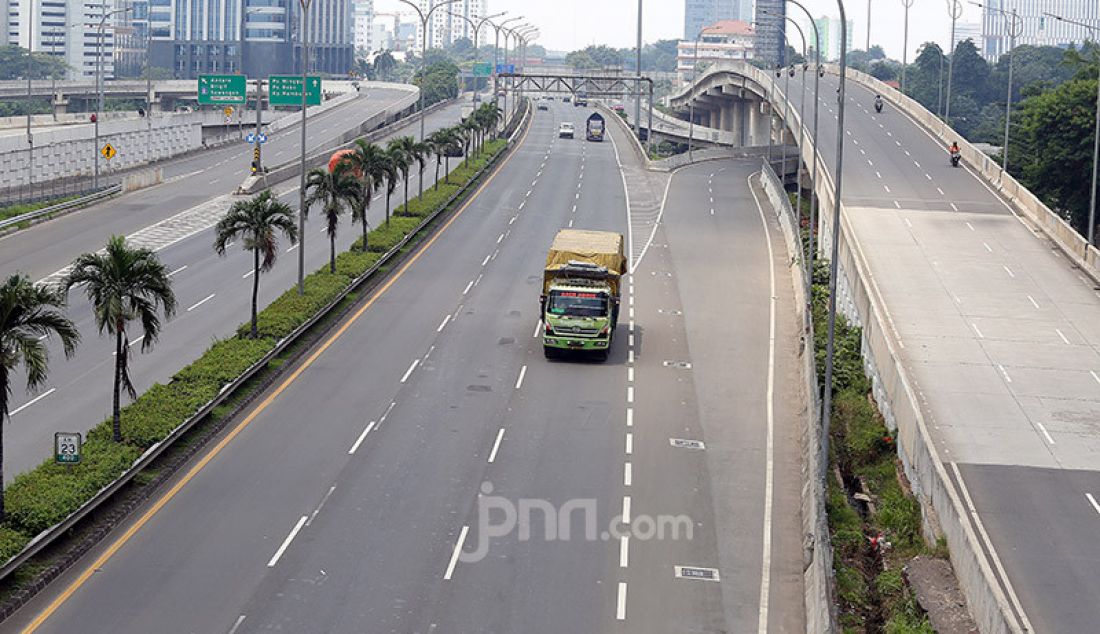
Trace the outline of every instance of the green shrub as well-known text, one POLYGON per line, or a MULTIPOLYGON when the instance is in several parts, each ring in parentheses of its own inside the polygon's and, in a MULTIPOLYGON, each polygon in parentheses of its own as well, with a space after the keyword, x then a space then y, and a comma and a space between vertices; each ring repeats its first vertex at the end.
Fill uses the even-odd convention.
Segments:
POLYGON ((877 575, 874 581, 876 592, 883 597, 890 597, 899 595, 903 593, 905 589, 905 582, 900 568, 885 570, 877 575))
POLYGON ((846 450, 853 470, 859 471, 859 467, 874 463, 893 449, 883 439, 889 435, 876 408, 866 397, 866 393, 848 389, 837 394, 834 401, 834 422, 844 430, 846 450))
POLYGON ((0 563, 6 562, 21 551, 30 540, 30 536, 12 529, 6 526, 0 526, 0 563))
POLYGON ((173 381, 186 381, 209 382, 219 387, 235 379, 274 347, 274 343, 260 339, 254 340, 246 338, 231 338, 217 341, 198 359, 174 375, 173 381))
POLYGON ((838 594, 842 600, 853 606, 862 607, 868 603, 868 589, 862 574, 856 569, 835 561, 836 571, 836 584, 838 594))
MULTIPOLYGON (((307 321, 322 308, 332 302, 347 286, 351 280, 347 275, 329 273, 327 267, 306 277, 304 281, 304 294, 299 294, 296 287, 285 292, 258 315, 258 331, 260 336, 280 340, 288 335, 299 326, 307 321)), ((242 324, 238 330, 238 336, 247 337, 249 330, 249 324, 242 324)))
POLYGON ((888 531, 889 536, 896 548, 919 548, 924 545, 921 533, 921 512, 918 500, 914 497, 905 495, 898 485, 886 489, 880 496, 876 511, 875 521, 888 531))
POLYGON ((935 634, 935 630, 928 621, 927 616, 912 597, 908 597, 905 601, 900 602, 885 623, 883 630, 885 634, 935 634))
POLYGON ((337 274, 347 276, 350 280, 360 276, 378 261, 379 257, 378 254, 370 252, 364 253, 357 249, 352 249, 338 255, 336 261, 336 270, 337 274))

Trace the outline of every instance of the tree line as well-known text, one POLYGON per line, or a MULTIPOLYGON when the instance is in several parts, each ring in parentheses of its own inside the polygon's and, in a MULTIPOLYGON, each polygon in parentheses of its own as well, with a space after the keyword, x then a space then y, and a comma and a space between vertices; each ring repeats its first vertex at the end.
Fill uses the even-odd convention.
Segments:
MULTIPOLYGON (((177 307, 170 272, 152 249, 128 245, 123 236, 111 236, 102 252, 78 255, 69 272, 56 287, 35 285, 24 273, 12 274, 0 286, 0 522, 4 519, 3 488, 3 423, 8 417, 16 370, 22 368, 28 392, 39 388, 47 381, 50 362, 46 340, 56 336, 67 359, 73 356, 82 337, 65 310, 70 292, 79 288, 91 305, 98 334, 113 337, 112 436, 115 443, 123 442, 121 426, 121 394, 137 398, 130 371, 130 345, 140 340, 142 352, 154 347, 162 330, 162 320, 172 319, 177 307)), ((445 182, 449 182, 449 158, 478 152, 503 119, 500 109, 488 102, 454 126, 438 130, 421 142, 409 136, 394 139, 384 146, 358 139, 352 148, 336 155, 330 167, 309 170, 303 215, 320 208, 329 241, 329 271, 335 272, 337 231, 346 212, 362 227, 361 250, 368 251, 368 211, 375 192, 386 192, 386 223, 389 224, 391 197, 400 181, 404 183, 405 209, 409 206, 408 175, 415 165, 419 174, 419 197, 423 197, 423 173, 434 156, 438 188, 440 163, 446 164, 445 182)), ((297 213, 267 190, 253 198, 235 202, 215 226, 214 252, 223 257, 231 244, 238 243, 253 256, 253 277, 250 311, 250 337, 257 338, 258 293, 260 276, 272 269, 280 252, 280 237, 293 245, 298 241, 297 213)))

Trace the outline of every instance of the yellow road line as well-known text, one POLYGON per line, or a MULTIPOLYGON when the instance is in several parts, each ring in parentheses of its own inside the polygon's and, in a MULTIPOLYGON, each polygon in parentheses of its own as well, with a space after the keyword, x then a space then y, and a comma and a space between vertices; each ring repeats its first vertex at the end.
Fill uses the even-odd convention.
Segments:
POLYGON ((185 486, 311 365, 402 276, 475 200, 516 154, 519 148, 525 141, 530 130, 529 125, 516 147, 448 221, 388 280, 372 296, 363 306, 359 309, 288 377, 211 450, 206 454, 137 521, 115 541, 89 566, 23 630, 23 634, 32 634, 78 590, 83 586, 96 570, 101 568, 185 486))

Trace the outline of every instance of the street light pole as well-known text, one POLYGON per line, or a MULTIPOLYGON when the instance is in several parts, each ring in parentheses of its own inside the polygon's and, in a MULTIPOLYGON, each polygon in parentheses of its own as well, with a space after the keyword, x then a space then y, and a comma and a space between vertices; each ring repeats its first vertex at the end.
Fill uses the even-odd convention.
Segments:
MULTIPOLYGON (((300 159, 299 206, 298 223, 299 232, 298 257, 298 276, 297 283, 299 296, 304 294, 304 281, 306 238, 305 222, 306 212, 306 175, 307 101, 308 87, 307 80, 309 65, 308 13, 312 0, 300 0, 301 13, 300 22, 300 33, 302 53, 301 58, 302 77, 301 82, 301 136, 300 159)), ((259 87, 256 95, 259 96, 259 87)), ((257 134, 257 144, 259 139, 257 134)))
POLYGON ((1003 141, 1001 173, 1002 178, 1007 169, 1008 159, 1008 150, 1013 84, 1014 51, 1016 47, 1016 37, 1022 32, 1023 20, 1017 13, 1015 7, 1011 12, 995 7, 986 6, 980 3, 971 1, 970 3, 980 8, 999 13, 1006 18, 1006 28, 1010 37, 1009 55, 1008 81, 1005 111, 1005 123, 1003 141))
POLYGON ((820 79, 823 73, 821 63, 820 36, 816 24, 807 8, 797 0, 786 0, 804 10, 814 29, 815 39, 815 53, 817 65, 815 73, 813 120, 811 135, 813 150, 811 174, 811 180, 815 186, 811 188, 811 194, 809 224, 809 237, 806 273, 806 300, 808 309, 811 303, 813 262, 815 258, 815 247, 816 211, 819 203, 816 190, 818 158, 819 151, 818 144, 818 116, 820 79))
POLYGON ((948 72, 948 77, 944 110, 944 119, 946 124, 950 127, 950 113, 955 45, 955 32, 957 19, 961 16, 962 6, 959 0, 949 0, 949 14, 952 18, 951 25, 950 50, 950 56, 948 72))
POLYGON ((426 62, 428 23, 433 12, 442 7, 458 2, 460 0, 444 0, 433 6, 425 13, 415 4, 410 0, 399 0, 403 3, 413 8, 420 18, 422 26, 421 74, 421 80, 419 100, 419 115, 420 141, 423 142, 425 136, 424 131, 425 124, 424 119, 425 100, 424 91, 426 75, 426 62))
POLYGON ((99 179, 99 154, 100 150, 99 127, 99 121, 102 116, 104 108, 104 97, 102 71, 102 47, 103 35, 107 19, 115 15, 132 11, 131 7, 106 12, 106 3, 104 3, 102 15, 97 30, 96 75, 96 86, 98 95, 97 110, 94 116, 94 141, 95 145, 94 162, 93 189, 98 189, 99 179))
MULTIPOLYGON (((696 84, 698 80, 697 74, 698 58, 698 47, 700 39, 704 33, 716 28, 712 27, 703 27, 697 34, 694 41, 693 58, 693 64, 691 70, 691 85, 696 84)), ((693 140, 694 116, 694 103, 695 99, 689 99, 689 123, 688 146, 689 162, 692 162, 693 140)), ((648 133, 652 136, 652 125, 648 133)))
MULTIPOLYGON (((784 18, 794 26, 799 34, 803 44, 802 84, 801 100, 799 111, 799 126, 798 149, 796 171, 796 189, 797 211, 798 217, 801 217, 802 187, 801 175, 802 171, 803 132, 805 127, 804 111, 806 94, 806 79, 805 74, 808 67, 807 54, 807 41, 800 25, 794 20, 784 14, 784 18)), ((788 78, 793 72, 793 68, 788 73, 788 78)))
MULTIPOLYGON (((1098 173, 1098 165, 1100 165, 1100 78, 1098 78, 1097 102, 1094 135, 1093 163, 1087 231, 1087 244, 1095 247, 1095 224, 1097 197, 1098 173)), ((1060 21, 1086 28, 1095 36, 1098 31, 1098 27, 1044 12, 1046 16, 1051 17, 1060 21)))
POLYGON ((636 71, 634 120, 635 128, 635 133, 640 139, 641 129, 641 63, 642 39, 643 0, 638 0, 637 21, 636 52, 636 71))
MULTIPOLYGON (((448 10, 447 13, 453 17, 460 18, 466 21, 472 29, 473 33, 474 59, 476 64, 479 58, 478 35, 480 29, 488 20, 505 15, 508 12, 504 11, 482 18, 476 22, 472 19, 464 15, 452 12, 448 10)), ((475 95, 477 92, 477 82, 475 77, 474 89, 475 95)))
POLYGON ((907 57, 909 10, 915 0, 902 0, 904 8, 903 51, 903 57, 901 85, 901 92, 905 95, 906 79, 907 57))
POLYGON ((867 0, 867 25, 866 46, 865 51, 869 53, 870 49, 870 41, 871 19, 871 0, 867 0))
MULTIPOLYGON (((29 198, 33 203, 34 197, 34 171, 33 167, 34 157, 34 148, 32 132, 32 106, 33 43, 34 29, 28 30, 27 65, 26 71, 27 77, 27 91, 26 134, 28 146, 28 161, 27 166, 28 174, 29 198)), ((31 4, 31 15, 34 15, 33 6, 33 1, 31 4)))

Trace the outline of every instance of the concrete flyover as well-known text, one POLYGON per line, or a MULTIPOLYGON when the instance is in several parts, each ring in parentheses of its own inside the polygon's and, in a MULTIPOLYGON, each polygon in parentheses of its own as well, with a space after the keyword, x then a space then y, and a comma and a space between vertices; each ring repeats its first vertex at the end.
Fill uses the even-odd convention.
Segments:
POLYGON ((713 67, 698 81, 684 89, 681 93, 672 95, 670 99, 670 106, 687 112, 690 105, 697 125, 733 133, 734 144, 742 146, 768 145, 770 139, 776 134, 780 135, 778 142, 792 141, 793 136, 782 128, 769 133, 771 107, 770 96, 775 92, 767 75, 761 70, 757 76, 749 76, 733 67, 720 66, 713 67))
MULTIPOLYGON (((897 429, 900 457, 924 512, 926 537, 944 537, 971 612, 983 632, 1094 631, 1100 612, 1094 598, 1100 590, 1094 567, 1100 556, 1095 536, 1100 514, 1100 463, 1095 420, 1100 420, 1096 314, 1096 252, 1024 188, 965 142, 963 169, 952 169, 947 162, 945 144, 963 138, 907 97, 860 73, 848 73, 845 130, 840 140, 834 132, 838 113, 836 68, 829 68, 821 83, 820 115, 823 127, 816 147, 807 141, 800 152, 807 163, 816 153, 825 170, 814 186, 825 210, 833 208, 837 142, 843 140, 846 159, 840 221, 838 308, 863 330, 863 350, 877 401, 889 425, 897 429), (878 114, 870 106, 876 92, 886 98, 888 107, 878 114)), ((676 105, 746 80, 768 83, 768 72, 745 64, 714 67, 697 85, 672 98, 676 105)), ((825 214, 820 228, 822 254, 830 252, 831 215, 825 214)), ((794 107, 784 127, 796 131, 802 123, 794 107)), ((770 91, 781 114, 785 95, 770 91)), ((790 90, 802 89, 792 77, 790 90)))

